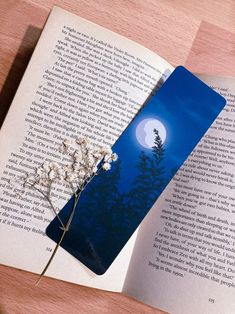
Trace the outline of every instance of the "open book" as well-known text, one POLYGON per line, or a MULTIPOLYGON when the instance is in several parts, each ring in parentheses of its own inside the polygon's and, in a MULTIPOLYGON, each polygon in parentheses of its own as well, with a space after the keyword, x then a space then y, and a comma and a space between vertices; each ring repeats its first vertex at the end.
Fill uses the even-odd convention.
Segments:
MULTIPOLYGON (((157 55, 145 48, 125 38, 63 10, 55 7, 50 15, 15 97, 0 134, 1 163, 0 168, 0 223, 1 263, 40 274, 50 256, 54 244, 45 234, 46 227, 54 217, 50 210, 46 207, 37 193, 29 190, 23 198, 16 198, 17 189, 9 182, 20 174, 27 173, 40 164, 46 158, 58 159, 57 149, 64 137, 72 139, 78 135, 90 137, 94 144, 112 145, 141 107, 153 89, 160 87, 174 68, 157 55)), ((136 241, 136 232, 132 237, 112 265, 104 275, 97 276, 63 250, 59 250, 47 273, 51 277, 97 288, 115 291, 122 291, 152 305, 177 314, 202 312, 206 308, 206 313, 232 313, 235 306, 232 297, 234 284, 233 279, 233 226, 231 220, 234 184, 230 169, 233 165, 230 155, 233 151, 234 143, 230 138, 232 133, 232 121, 221 115, 184 167, 178 172, 169 188, 155 205, 146 219, 136 241), (224 135, 216 135, 223 128, 224 135), (220 296, 222 290, 225 295, 222 300, 220 296)), ((66 196, 60 191, 61 198, 59 208, 63 207, 67 200, 66 196)), ((234 99, 230 93, 231 107, 234 99)))

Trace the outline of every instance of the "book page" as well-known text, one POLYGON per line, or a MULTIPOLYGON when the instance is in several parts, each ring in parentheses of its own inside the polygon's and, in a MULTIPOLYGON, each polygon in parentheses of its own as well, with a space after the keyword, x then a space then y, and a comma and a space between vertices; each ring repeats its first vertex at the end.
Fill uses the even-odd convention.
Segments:
POLYGON ((235 163, 234 159, 235 147, 235 79, 231 78, 220 78, 201 75, 200 78, 227 99, 227 104, 222 112, 173 179, 154 206, 140 227, 124 286, 124 292, 144 302, 173 314, 192 314, 203 313, 210 314, 235 313, 235 302, 234 298, 235 286, 235 193, 235 163))
MULTIPOLYGON (((48 260, 55 245, 45 234, 45 229, 54 216, 47 202, 36 191, 28 189, 23 196, 19 195, 22 191, 14 183, 16 178, 32 172, 45 160, 63 162, 63 156, 57 151, 64 139, 72 140, 79 136, 88 136, 94 145, 112 145, 141 107, 148 96, 156 85, 160 86, 173 68, 165 61, 145 48, 125 38, 63 10, 55 6, 48 20, 17 92, 0 134, 1 163, 0 168, 0 223, 1 263, 35 272, 40 274, 48 260)), ((112 290, 121 290, 135 236, 133 236, 111 267, 104 276, 96 276, 61 248, 48 271, 47 275, 85 285, 112 290)), ((58 187, 57 208, 61 209, 70 197, 65 192, 62 187, 58 187)))

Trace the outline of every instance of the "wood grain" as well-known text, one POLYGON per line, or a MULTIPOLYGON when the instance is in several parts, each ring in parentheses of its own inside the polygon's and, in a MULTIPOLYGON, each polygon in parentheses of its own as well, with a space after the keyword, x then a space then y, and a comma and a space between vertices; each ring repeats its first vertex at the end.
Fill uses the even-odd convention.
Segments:
POLYGON ((201 21, 205 21, 209 23, 229 31, 233 32, 235 28, 235 0, 223 0, 225 1, 217 0, 202 0, 198 1, 194 0, 157 0, 156 3, 164 3, 165 5, 169 5, 174 9, 182 12, 190 17, 192 17, 201 21))
MULTIPOLYGON (((58 5, 94 22, 106 27, 127 37, 143 45, 164 57, 174 65, 185 64, 196 72, 233 75, 235 71, 234 60, 235 53, 234 34, 226 31, 235 31, 235 0, 204 0, 199 2, 195 0, 111 0, 0 0, 0 86, 1 90, 0 99, 0 126, 9 107, 50 10, 54 4, 58 5)), ((161 312, 120 294, 111 293, 88 288, 48 278, 44 278, 38 287, 34 286, 37 276, 33 274, 4 266, 0 266, 0 314, 75 313, 152 313, 160 314, 161 312)))
POLYGON ((44 314, 48 313, 65 314, 63 313, 95 314, 99 313, 106 314, 114 313, 121 314, 125 313, 148 314, 152 313, 159 314, 164 314, 162 312, 140 303, 133 299, 127 297, 121 294, 102 291, 72 284, 49 278, 43 278, 39 285, 35 286, 38 276, 33 274, 8 267, 0 266, 0 276, 1 280, 0 289, 0 314, 44 314))
POLYGON ((192 71, 196 73, 202 73, 215 75, 230 76, 235 76, 235 33, 230 32, 221 28, 206 22, 202 22, 194 42, 188 58, 186 62, 186 66, 192 71))

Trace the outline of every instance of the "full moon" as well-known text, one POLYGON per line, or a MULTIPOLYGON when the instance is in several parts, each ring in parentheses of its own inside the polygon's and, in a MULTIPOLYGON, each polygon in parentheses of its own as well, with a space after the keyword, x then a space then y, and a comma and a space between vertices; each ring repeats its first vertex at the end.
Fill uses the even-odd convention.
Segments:
POLYGON ((151 148, 155 145, 154 142, 155 137, 154 130, 155 129, 157 130, 162 141, 163 144, 166 138, 166 130, 164 126, 159 120, 151 118, 150 118, 142 120, 137 126, 136 129, 136 137, 139 143, 144 147, 148 149, 153 149, 151 148))

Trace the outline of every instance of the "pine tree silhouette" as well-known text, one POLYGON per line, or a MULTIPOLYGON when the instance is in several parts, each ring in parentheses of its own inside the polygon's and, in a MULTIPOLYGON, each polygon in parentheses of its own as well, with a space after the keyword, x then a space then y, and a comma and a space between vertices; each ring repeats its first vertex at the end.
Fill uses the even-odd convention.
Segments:
POLYGON ((151 192, 150 179, 150 172, 151 158, 143 151, 142 150, 139 156, 139 161, 137 165, 138 173, 132 185, 132 189, 130 191, 127 195, 128 202, 127 200, 127 202, 129 206, 129 212, 132 213, 134 219, 140 219, 142 210, 146 210, 150 205, 150 202, 149 195, 152 191, 151 192))
POLYGON ((154 129, 155 138, 154 140, 154 144, 155 144, 152 149, 153 153, 154 156, 157 164, 160 164, 163 159, 165 150, 163 147, 163 144, 160 136, 158 130, 154 129))
POLYGON ((131 191, 128 193, 127 197, 131 208, 134 208, 136 217, 136 219, 141 220, 145 214, 148 209, 150 209, 154 202, 162 191, 165 185, 165 169, 162 163, 164 156, 165 149, 163 147, 162 141, 157 130, 154 129, 155 138, 154 143, 152 150, 152 157, 148 156, 145 152, 141 151, 139 158, 139 161, 137 165, 138 170, 138 174, 133 182, 131 191))
POLYGON ((163 158, 164 160, 164 155, 165 149, 163 148, 163 144, 158 132, 155 128, 154 131, 155 137, 154 141, 154 145, 152 149, 153 157, 151 161, 151 172, 152 186, 154 190, 153 195, 155 199, 159 196, 163 189, 164 189, 166 180, 165 175, 165 168, 162 164, 163 158))

